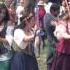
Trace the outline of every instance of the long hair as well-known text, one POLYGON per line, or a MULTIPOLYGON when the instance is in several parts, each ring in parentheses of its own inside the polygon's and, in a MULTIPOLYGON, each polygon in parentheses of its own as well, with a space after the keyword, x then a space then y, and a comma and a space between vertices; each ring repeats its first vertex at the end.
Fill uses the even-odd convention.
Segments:
POLYGON ((26 25, 26 21, 30 22, 30 21, 34 15, 34 13, 32 12, 28 13, 30 12, 26 13, 20 18, 21 23, 20 21, 20 24, 15 27, 17 28, 24 29, 26 25))
POLYGON ((5 11, 5 13, 4 17, 1 22, 4 22, 4 27, 2 31, 1 30, 2 37, 5 37, 7 27, 7 23, 9 19, 9 15, 8 10, 5 4, 4 3, 0 3, 0 10, 4 9, 5 11))
POLYGON ((7 22, 9 19, 9 13, 7 8, 5 4, 4 3, 0 3, 0 10, 4 9, 5 11, 5 15, 2 21, 7 22))
POLYGON ((26 8, 25 7, 25 12, 29 12, 29 13, 34 11, 36 1, 34 0, 29 0, 29 2, 26 8))

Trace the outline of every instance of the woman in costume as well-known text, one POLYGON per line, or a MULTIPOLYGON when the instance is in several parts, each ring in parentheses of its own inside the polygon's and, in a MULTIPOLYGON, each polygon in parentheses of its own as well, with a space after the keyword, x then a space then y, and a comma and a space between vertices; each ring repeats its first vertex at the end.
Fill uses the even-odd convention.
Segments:
POLYGON ((13 45, 14 55, 11 62, 11 70, 38 70, 38 66, 36 58, 34 54, 33 41, 34 41, 35 33, 32 29, 33 26, 35 25, 34 20, 34 15, 32 13, 28 13, 23 17, 21 19, 21 24, 17 27, 16 28, 14 31, 14 38, 13 45))

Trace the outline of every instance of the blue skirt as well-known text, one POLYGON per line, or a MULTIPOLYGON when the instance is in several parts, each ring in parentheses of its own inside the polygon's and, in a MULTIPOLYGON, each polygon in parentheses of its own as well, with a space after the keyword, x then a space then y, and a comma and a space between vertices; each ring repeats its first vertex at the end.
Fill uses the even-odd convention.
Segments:
POLYGON ((35 56, 31 56, 24 53, 18 52, 16 52, 13 57, 11 61, 11 70, 38 70, 38 64, 36 59, 35 56))

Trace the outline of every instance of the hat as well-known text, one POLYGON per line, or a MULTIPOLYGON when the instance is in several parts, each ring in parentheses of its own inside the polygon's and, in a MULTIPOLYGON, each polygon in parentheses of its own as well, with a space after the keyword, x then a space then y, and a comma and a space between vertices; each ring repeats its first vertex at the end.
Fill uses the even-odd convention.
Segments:
POLYGON ((37 5, 44 5, 44 2, 41 0, 40 0, 37 5))

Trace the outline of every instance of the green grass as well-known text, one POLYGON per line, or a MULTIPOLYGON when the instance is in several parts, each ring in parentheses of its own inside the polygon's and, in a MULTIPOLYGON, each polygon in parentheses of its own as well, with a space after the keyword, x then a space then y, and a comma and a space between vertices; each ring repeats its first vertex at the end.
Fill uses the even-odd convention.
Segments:
MULTIPOLYGON (((41 53, 39 58, 37 58, 38 62, 39 70, 47 70, 46 60, 47 56, 47 49, 45 44, 45 47, 43 51, 41 53)), ((46 42, 47 44, 47 41, 46 42)))
POLYGON ((40 57, 36 59, 38 60, 38 62, 39 70, 47 70, 46 60, 47 56, 47 48, 46 43, 47 45, 47 39, 45 42, 45 47, 41 54, 40 53, 40 57))

